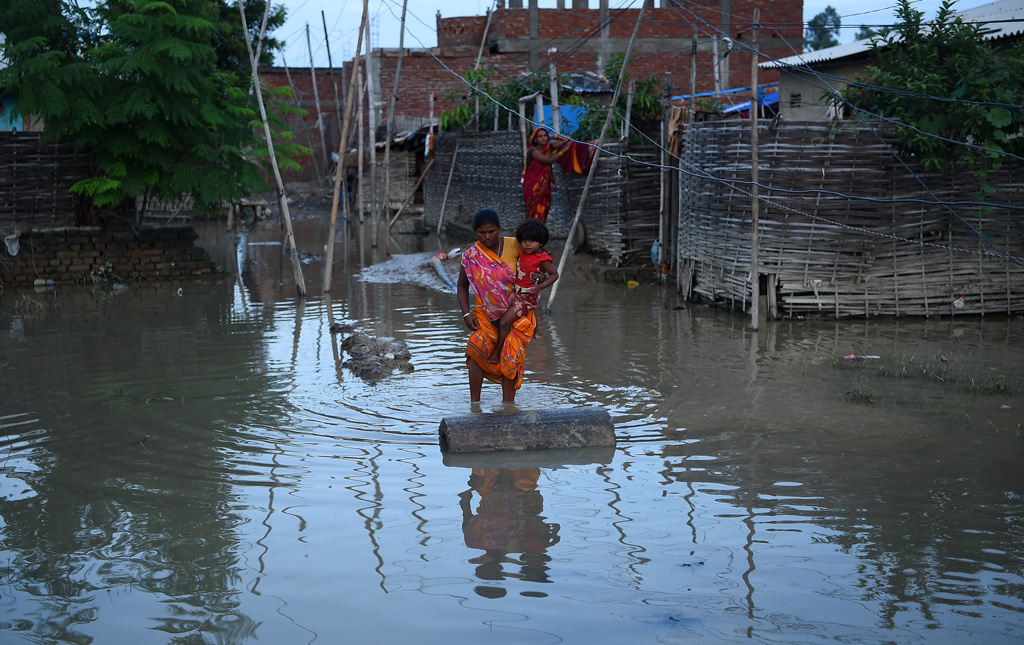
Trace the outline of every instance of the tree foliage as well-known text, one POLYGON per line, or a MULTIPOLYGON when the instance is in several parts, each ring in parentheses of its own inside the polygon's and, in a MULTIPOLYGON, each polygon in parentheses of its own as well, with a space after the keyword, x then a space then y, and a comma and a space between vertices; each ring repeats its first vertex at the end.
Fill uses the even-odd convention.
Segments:
POLYGON ((1003 58, 981 36, 981 26, 965 23, 953 13, 953 1, 945 0, 936 17, 926 25, 922 22, 923 12, 912 9, 910 0, 900 0, 897 13, 899 22, 892 31, 873 44, 878 63, 868 69, 870 78, 847 89, 844 96, 854 107, 899 122, 899 144, 903 152, 915 155, 930 169, 943 170, 959 160, 983 179, 988 169, 998 169, 1005 152, 1024 155, 1024 111, 1018 107, 1024 103, 1024 42, 1003 58))
MULTIPOLYGON (((550 76, 542 71, 523 79, 506 83, 493 82, 498 72, 492 68, 468 71, 465 77, 471 87, 467 93, 465 86, 448 90, 441 96, 452 105, 440 114, 441 129, 453 129, 471 124, 474 120, 477 97, 480 101, 479 128, 487 132, 493 128, 495 116, 495 101, 498 105, 499 129, 506 129, 508 113, 518 114, 519 99, 538 92, 547 96, 550 90, 550 76)), ((662 83, 653 75, 637 78, 630 115, 634 127, 643 131, 655 130, 662 113, 662 83)), ((568 93, 560 97, 564 105, 583 106, 587 108, 574 131, 568 133, 563 122, 562 131, 578 140, 593 140, 598 138, 607 114, 607 107, 586 99, 577 94, 568 93)), ((625 56, 620 54, 612 57, 604 69, 605 77, 613 87, 617 83, 625 56)), ((618 113, 624 119, 627 103, 626 90, 630 77, 627 71, 617 107, 618 113)), ((528 107, 528 114, 532 115, 532 103, 528 107)))
MULTIPOLYGON (((198 210, 214 210, 222 202, 265 187, 254 159, 266 152, 253 127, 259 120, 254 98, 247 93, 250 80, 234 52, 241 30, 237 8, 229 20, 228 5, 221 0, 117 0, 86 6, 58 0, 5 0, 0 25, 8 40, 2 51, 9 62, 0 77, 17 97, 16 112, 43 117, 47 137, 71 136, 78 148, 88 151, 95 164, 91 176, 81 178, 71 189, 97 208, 113 206, 132 196, 175 198, 190 193, 198 210), (234 36, 230 36, 230 24, 238 25, 234 36)), ((254 16, 257 30, 262 19, 262 4, 254 16)), ((301 153, 300 148, 286 146, 285 154, 301 153)))
POLYGON ((814 51, 839 45, 837 37, 840 31, 841 20, 835 8, 829 5, 823 11, 812 18, 809 22, 805 34, 804 45, 805 51, 814 51))
MULTIPOLYGON (((642 132, 656 132, 656 126, 662 115, 663 91, 661 81, 652 74, 636 78, 630 111, 631 128, 629 136, 636 139, 638 143, 644 141, 633 128, 642 132)), ((622 85, 616 108, 620 121, 613 120, 609 127, 614 134, 626 115, 628 99, 627 93, 631 77, 628 69, 623 71, 624 54, 616 54, 610 58, 603 71, 605 77, 613 89, 623 74, 622 85)), ((590 104, 573 137, 582 140, 595 140, 599 137, 607 115, 607 108, 596 109, 590 104)), ((569 103, 583 103, 582 97, 570 97, 569 103)))

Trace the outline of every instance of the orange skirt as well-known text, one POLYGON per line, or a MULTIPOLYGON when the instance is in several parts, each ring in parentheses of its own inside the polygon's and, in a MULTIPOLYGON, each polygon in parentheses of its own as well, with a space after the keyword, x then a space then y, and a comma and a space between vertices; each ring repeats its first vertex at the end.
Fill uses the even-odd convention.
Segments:
POLYGON ((499 384, 505 378, 514 380, 516 390, 521 387, 525 363, 526 349, 532 339, 536 325, 536 318, 533 311, 516 320, 506 339, 497 364, 490 363, 488 359, 498 339, 498 328, 496 323, 489 320, 480 307, 474 307, 474 314, 480 325, 480 329, 471 333, 466 349, 467 365, 470 360, 474 361, 482 368, 485 378, 499 384))

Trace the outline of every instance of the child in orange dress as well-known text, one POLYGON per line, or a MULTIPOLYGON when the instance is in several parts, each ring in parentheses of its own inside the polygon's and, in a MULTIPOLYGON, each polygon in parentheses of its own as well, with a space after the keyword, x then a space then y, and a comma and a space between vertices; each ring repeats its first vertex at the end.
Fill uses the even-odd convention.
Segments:
POLYGON ((515 230, 515 236, 522 249, 517 265, 515 284, 511 304, 499 321, 499 337, 494 350, 488 360, 492 363, 498 362, 506 338, 516 320, 538 307, 538 293, 555 282, 558 278, 557 270, 549 254, 542 250, 549 239, 549 232, 544 223, 537 219, 527 219, 515 230), (535 284, 530 276, 535 273, 546 273, 548 277, 535 284))

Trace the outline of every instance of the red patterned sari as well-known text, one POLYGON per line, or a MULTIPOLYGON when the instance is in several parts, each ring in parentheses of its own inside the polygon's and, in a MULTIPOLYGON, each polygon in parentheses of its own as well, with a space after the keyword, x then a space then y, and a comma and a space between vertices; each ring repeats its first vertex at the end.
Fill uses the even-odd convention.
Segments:
POLYGON ((588 173, 595 148, 587 144, 573 141, 567 141, 557 148, 553 147, 551 141, 543 147, 536 146, 535 142, 538 132, 547 128, 536 128, 530 138, 523 175, 523 192, 527 218, 534 218, 546 223, 550 208, 552 189, 555 183, 552 165, 533 159, 532 151, 536 150, 545 156, 557 156, 557 161, 565 171, 580 174, 588 173))

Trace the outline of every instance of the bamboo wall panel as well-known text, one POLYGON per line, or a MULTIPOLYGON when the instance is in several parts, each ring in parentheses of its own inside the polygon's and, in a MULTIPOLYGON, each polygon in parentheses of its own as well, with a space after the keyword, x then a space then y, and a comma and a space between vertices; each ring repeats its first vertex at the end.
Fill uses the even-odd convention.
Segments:
MULTIPOLYGON (((770 278, 776 316, 938 315, 1024 311, 1024 212, 1000 207, 984 214, 971 205, 952 206, 960 218, 943 206, 919 201, 971 202, 980 188, 971 171, 927 172, 918 164, 902 165, 889 147, 894 139, 892 128, 855 122, 825 123, 786 123, 772 130, 766 120, 760 127, 759 169, 761 188, 759 240, 760 275, 770 278), (1013 262, 992 245, 1019 259, 1013 262)), ((679 288, 745 308, 750 302, 750 122, 724 121, 689 124, 684 134, 681 164, 677 274, 693 277, 679 288)), ((1024 174, 1022 165, 1005 164, 1001 170, 990 172, 986 182, 997 190, 988 201, 1024 208, 1024 198, 1018 178, 1024 174)))
POLYGON ((88 155, 76 152, 71 141, 65 137, 51 143, 44 143, 39 132, 2 132, 0 136, 0 228, 6 235, 17 229, 66 226, 74 223, 74 199, 69 187, 91 173, 88 155))
MULTIPOLYGON (((503 131, 486 133, 447 133, 438 137, 434 150, 436 161, 425 182, 425 220, 428 226, 436 227, 457 144, 459 151, 445 210, 445 221, 469 228, 472 216, 480 208, 492 208, 497 210, 509 235, 525 217, 521 180, 523 165, 520 133, 503 131)), ((657 161, 655 148, 628 149, 621 143, 606 144, 607 154, 602 153, 581 217, 586 236, 586 247, 616 265, 649 256, 650 248, 657 236, 659 188, 658 169, 626 159, 626 153, 642 161, 657 161)), ((567 238, 587 176, 564 173, 556 164, 552 204, 547 224, 554 238, 567 238)))

